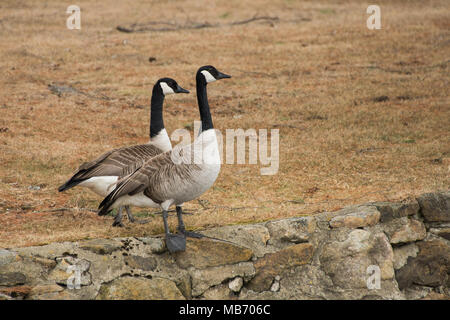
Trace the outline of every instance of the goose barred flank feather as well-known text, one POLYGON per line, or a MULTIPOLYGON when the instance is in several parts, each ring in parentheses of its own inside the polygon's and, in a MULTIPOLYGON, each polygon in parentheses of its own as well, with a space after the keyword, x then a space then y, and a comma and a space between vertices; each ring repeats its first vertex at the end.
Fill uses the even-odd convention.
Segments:
POLYGON ((192 183, 195 173, 201 170, 200 165, 188 163, 175 164, 172 159, 172 151, 168 151, 146 161, 137 166, 135 163, 135 170, 130 174, 122 177, 117 183, 115 188, 99 205, 99 215, 105 215, 111 210, 110 208, 119 197, 126 195, 132 196, 142 192, 146 196, 156 203, 160 203, 165 200, 165 196, 171 190, 175 190, 182 184, 192 183))
POLYGON ((104 176, 123 176, 133 171, 133 165, 136 166, 136 162, 153 157, 161 153, 163 151, 154 145, 150 144, 145 144, 128 147, 124 147, 112 150, 105 153, 95 160, 90 162, 83 163, 75 174, 65 183, 58 188, 58 191, 62 192, 75 186, 84 181, 93 177, 104 176))

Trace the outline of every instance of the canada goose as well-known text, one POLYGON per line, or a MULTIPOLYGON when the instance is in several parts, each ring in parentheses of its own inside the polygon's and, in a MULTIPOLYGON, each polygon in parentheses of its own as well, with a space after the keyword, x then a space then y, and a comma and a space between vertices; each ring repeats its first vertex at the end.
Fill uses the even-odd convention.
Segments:
MULTIPOLYGON (((162 109, 165 96, 170 94, 179 93, 189 93, 189 91, 180 87, 175 80, 168 78, 162 78, 157 81, 152 90, 150 120, 150 139, 149 144, 137 145, 115 149, 105 153, 93 161, 82 164, 74 175, 65 183, 58 188, 59 193, 78 185, 90 189, 101 196, 106 197, 111 190, 110 185, 116 182, 119 176, 126 174, 126 171, 133 167, 134 163, 157 155, 172 149, 170 140, 164 126, 162 109)), ((122 214, 122 207, 120 207, 114 221, 113 226, 121 226, 122 214)), ((129 206, 125 206, 129 220, 134 223, 135 220, 131 213, 129 206)))
POLYGON ((204 66, 199 69, 196 75, 196 83, 197 97, 202 126, 199 136, 192 144, 179 147, 161 154, 146 161, 137 167, 135 171, 117 182, 115 189, 103 200, 99 207, 98 215, 104 215, 114 208, 126 205, 132 205, 146 207, 153 207, 156 203, 162 209, 164 226, 167 246, 170 252, 184 251, 186 246, 186 236, 191 236, 186 231, 183 223, 181 205, 198 197, 210 188, 215 181, 219 173, 221 165, 217 139, 213 124, 207 97, 207 84, 216 80, 232 77, 220 72, 212 66, 204 66), (170 233, 167 220, 170 205, 177 205, 178 228, 179 234, 170 233), (197 154, 201 154, 201 161, 192 162, 193 156, 198 159, 197 154))

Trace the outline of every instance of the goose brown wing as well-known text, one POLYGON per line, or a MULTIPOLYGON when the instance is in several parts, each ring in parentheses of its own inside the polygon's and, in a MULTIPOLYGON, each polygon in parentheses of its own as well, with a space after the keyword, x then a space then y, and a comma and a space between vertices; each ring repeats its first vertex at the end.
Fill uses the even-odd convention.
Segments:
POLYGON ((78 179, 86 179, 97 176, 120 176, 124 174, 124 169, 136 162, 153 157, 161 153, 162 150, 153 145, 148 144, 146 145, 138 145, 116 149, 108 152, 91 162, 81 165, 76 175, 78 179))
POLYGON ((160 203, 166 200, 167 193, 181 183, 188 181, 199 167, 194 164, 175 164, 172 160, 170 150, 141 163, 134 172, 118 181, 116 188, 103 200, 99 207, 100 208, 99 215, 106 214, 117 199, 126 195, 132 196, 143 191, 146 196, 156 203, 160 203))
POLYGON ((133 164, 142 160, 154 157, 162 152, 162 150, 151 144, 146 144, 142 145, 138 145, 116 149, 106 152, 96 159, 90 162, 83 163, 78 170, 66 183, 59 187, 58 191, 64 191, 90 178, 100 176, 121 176, 130 172, 130 169, 125 169, 131 166, 133 169, 133 164))

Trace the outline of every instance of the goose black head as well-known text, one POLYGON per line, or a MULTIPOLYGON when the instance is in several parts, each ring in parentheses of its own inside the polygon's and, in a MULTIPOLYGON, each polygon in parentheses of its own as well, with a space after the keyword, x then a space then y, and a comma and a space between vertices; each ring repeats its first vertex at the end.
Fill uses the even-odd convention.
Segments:
POLYGON ((209 83, 218 80, 227 78, 231 78, 231 76, 223 73, 217 70, 214 66, 208 65, 206 66, 200 67, 197 73, 197 78, 199 78, 199 77, 204 79, 206 83, 209 83))
POLYGON ((156 85, 157 86, 161 89, 163 94, 165 95, 177 93, 189 93, 189 91, 179 86, 177 82, 173 79, 169 78, 163 78, 159 79, 156 85))

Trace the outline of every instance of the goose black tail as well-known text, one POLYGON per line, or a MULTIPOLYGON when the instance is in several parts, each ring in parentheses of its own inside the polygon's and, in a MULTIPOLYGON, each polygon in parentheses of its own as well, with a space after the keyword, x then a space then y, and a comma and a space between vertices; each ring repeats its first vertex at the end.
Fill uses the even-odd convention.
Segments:
POLYGON ((99 209, 98 214, 100 216, 102 216, 108 214, 112 209, 110 208, 114 203, 115 202, 114 195, 115 192, 113 191, 109 193, 100 204, 98 208, 99 209))
POLYGON ((80 183, 84 181, 85 180, 75 180, 72 178, 62 185, 58 187, 58 191, 61 192, 62 192, 76 186, 80 183))

